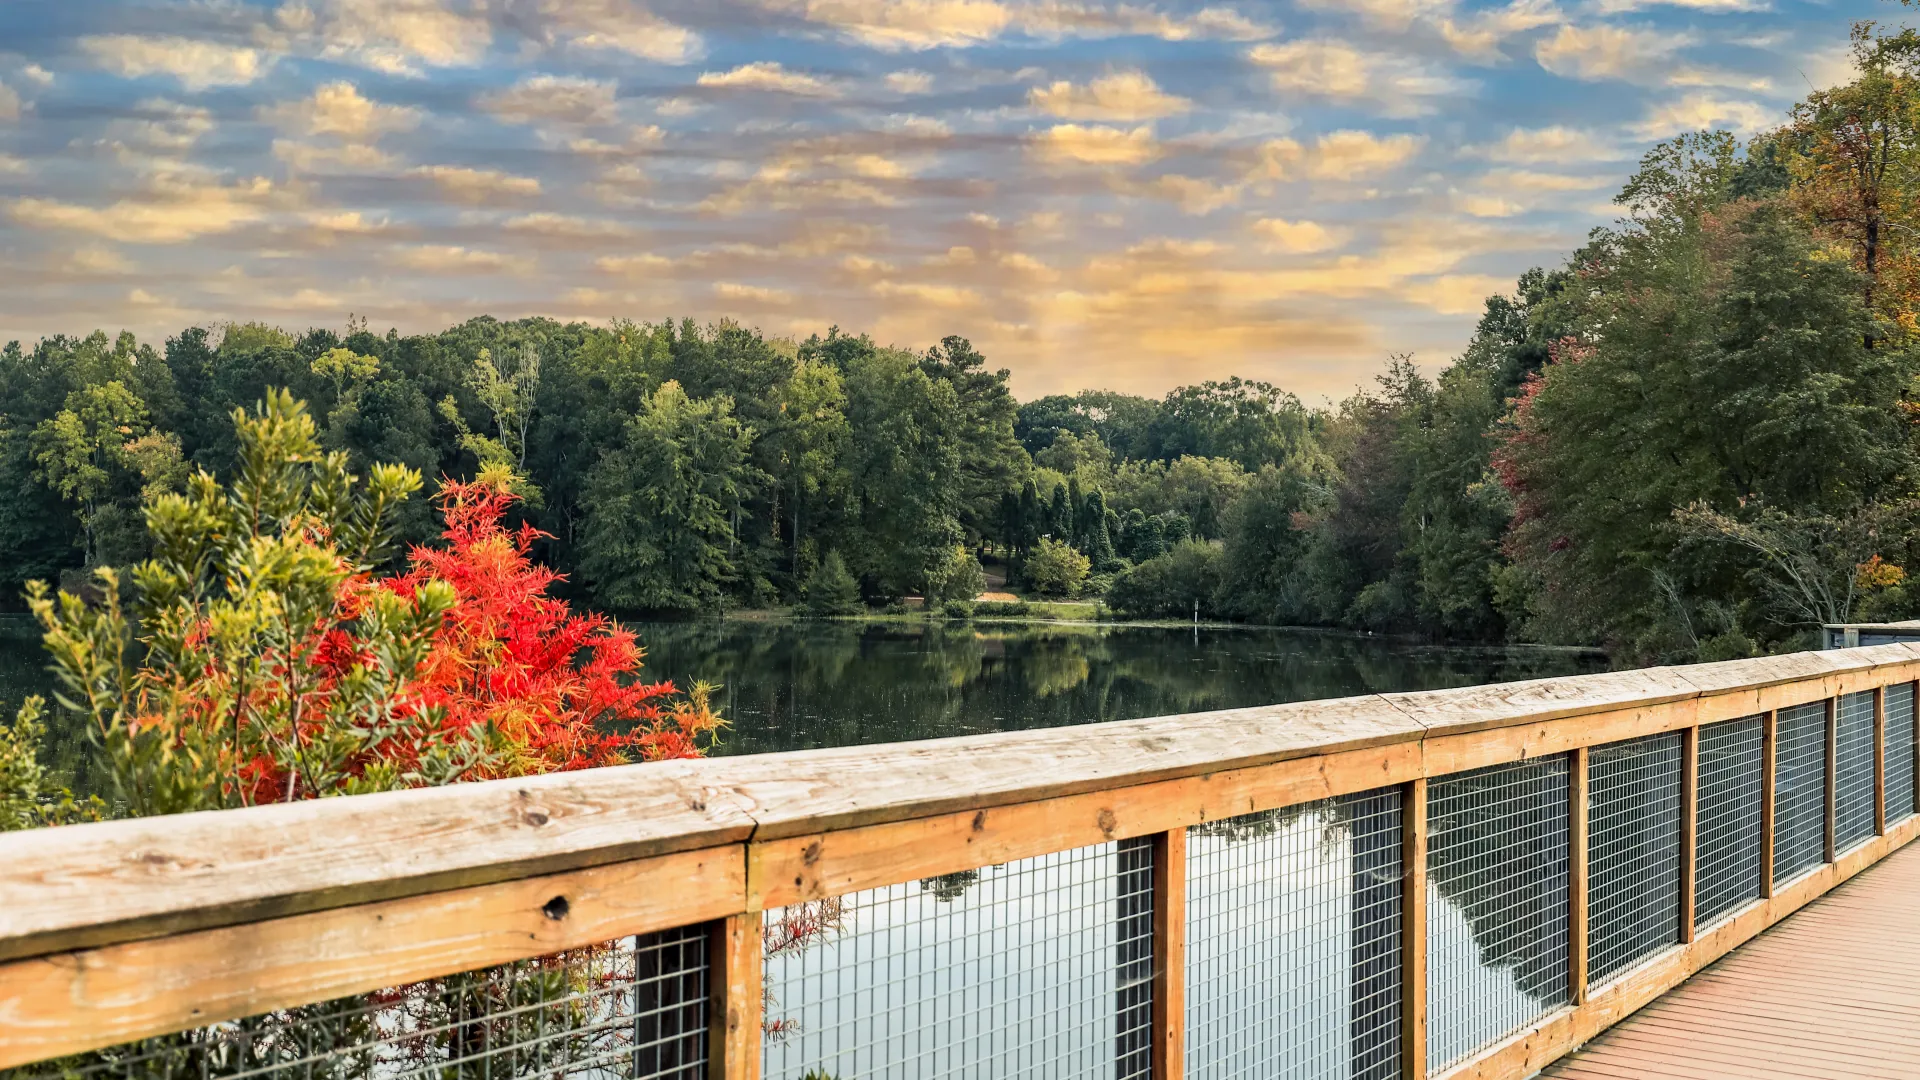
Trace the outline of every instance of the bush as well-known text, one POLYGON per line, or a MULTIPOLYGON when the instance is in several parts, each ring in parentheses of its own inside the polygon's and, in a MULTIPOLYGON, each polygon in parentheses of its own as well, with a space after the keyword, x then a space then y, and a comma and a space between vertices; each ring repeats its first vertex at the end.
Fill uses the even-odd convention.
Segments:
POLYGON ((1087 578, 1091 565, 1090 558, 1065 543, 1048 537, 1040 539, 1027 559, 1023 568, 1028 581, 1037 593, 1053 596, 1072 596, 1087 578))
POLYGON ((1168 553, 1146 561, 1119 576, 1106 593, 1106 602, 1118 612, 1131 617, 1174 617, 1190 615, 1197 599, 1202 610, 1211 615, 1215 609, 1214 595, 1219 588, 1222 558, 1220 546, 1212 543, 1188 540, 1174 546, 1168 553))
POLYGON ((971 619, 975 615, 976 607, 974 602, 965 600, 946 600, 940 604, 938 612, 942 617, 959 620, 971 619))
POLYGON ((861 614, 865 611, 857 583, 849 572, 837 550, 829 552, 809 577, 804 590, 804 609, 808 615, 817 617, 861 614))
POLYGON ((928 571, 924 594, 929 607, 940 601, 971 602, 985 590, 987 584, 984 570, 976 557, 963 546, 955 545, 928 571))
POLYGON ((1025 601, 984 601, 973 605, 974 615, 981 617, 1020 617, 1030 615, 1033 609, 1031 605, 1025 601))

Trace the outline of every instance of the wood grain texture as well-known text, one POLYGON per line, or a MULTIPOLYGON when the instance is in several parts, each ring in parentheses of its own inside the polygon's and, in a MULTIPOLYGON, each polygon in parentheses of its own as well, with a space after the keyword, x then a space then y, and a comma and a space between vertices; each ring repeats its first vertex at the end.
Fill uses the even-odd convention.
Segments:
POLYGON ((614 865, 301 915, 0 964, 0 1069, 225 1020, 390 987, 725 916, 744 902, 744 860, 738 847, 677 854, 614 865))
POLYGON ((1151 1080, 1183 1080, 1185 1052, 1186 935, 1187 831, 1184 826, 1156 834, 1153 852, 1153 923, 1154 967, 1152 995, 1151 1080))
POLYGON ((761 912, 755 911, 730 915, 713 923, 710 940, 710 1035, 708 1076, 716 1080, 759 1080, 762 1067, 761 1043, 764 1019, 764 956, 761 912))
POLYGON ((1402 808, 1402 860, 1404 879, 1402 902, 1402 1080, 1425 1080, 1426 1072, 1428 1023, 1428 936, 1427 913, 1428 872, 1428 781, 1422 777, 1405 786, 1402 808))

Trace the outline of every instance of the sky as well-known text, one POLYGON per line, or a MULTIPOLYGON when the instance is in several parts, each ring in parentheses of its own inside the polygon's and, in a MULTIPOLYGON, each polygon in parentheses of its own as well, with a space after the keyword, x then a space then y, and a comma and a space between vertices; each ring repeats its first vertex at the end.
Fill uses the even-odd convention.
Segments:
POLYGON ((735 320, 792 338, 839 327, 917 349, 953 333, 971 338, 1023 398, 1095 386, 1156 395, 1176 385, 1235 375, 1272 381, 1314 402, 1351 393, 1398 352, 1435 367, 1461 352, 1484 300, 1532 265, 1553 264, 1617 213, 1610 200, 1649 145, 1709 125, 1747 133, 1779 124, 1807 88, 1844 81, 1851 20, 1899 21, 1906 9, 1880 0, 1508 0, 1479 4, 1456 0, 514 0, 5 0, 0 3, 0 340, 128 329, 157 346, 185 326, 240 321, 344 329, 351 315, 404 333, 433 331, 472 316, 735 320))

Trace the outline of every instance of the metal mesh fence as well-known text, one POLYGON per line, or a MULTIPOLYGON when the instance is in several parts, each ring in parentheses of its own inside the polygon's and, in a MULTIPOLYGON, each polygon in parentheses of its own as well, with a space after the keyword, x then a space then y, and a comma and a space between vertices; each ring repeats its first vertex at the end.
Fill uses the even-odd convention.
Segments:
POLYGON ((867 891, 767 913, 763 1074, 769 1080, 888 1078, 1093 1078, 1117 1080, 1148 1076, 1152 963, 1152 847, 1144 840, 1099 845, 867 891))
POLYGON ((1889 823, 1903 820, 1915 813, 1915 711, 1914 684, 1909 682, 1888 686, 1885 690, 1885 784, 1886 816, 1889 823))
POLYGON ((1761 896, 1763 757, 1764 719, 1755 717, 1705 725, 1700 728, 1697 795, 1695 925, 1704 928, 1761 896))
POLYGON ((1875 835, 1874 748, 1874 722, 1873 693, 1869 691, 1842 695, 1836 702, 1835 757, 1835 850, 1844 852, 1875 835))
POLYGON ((1428 1003, 1428 1072, 1442 1071, 1569 1002, 1568 932, 1569 772, 1565 756, 1493 766, 1429 782, 1428 1003))
POLYGON ((1826 761, 1827 723, 1825 702, 1816 702, 1781 710, 1777 718, 1774 843, 1774 883, 1784 883, 1821 864, 1825 857, 1826 831, 1826 761))
POLYGON ((1596 984, 1679 942, 1679 870, 1681 834, 1681 735, 1676 732, 1594 747, 1589 751, 1589 981, 1596 984))
POLYGON ((280 1080, 508 1080, 512 1078, 593 1078, 597 1080, 704 1080, 707 1056, 708 933, 704 927, 690 927, 472 972, 386 991, 262 1015, 13 1070, 9 1079, 206 1080, 213 1078, 280 1080))
POLYGON ((1194 1080, 1389 1080, 1400 1075, 1401 792, 1387 789, 1211 823, 1188 830, 1186 1074, 1194 1080))

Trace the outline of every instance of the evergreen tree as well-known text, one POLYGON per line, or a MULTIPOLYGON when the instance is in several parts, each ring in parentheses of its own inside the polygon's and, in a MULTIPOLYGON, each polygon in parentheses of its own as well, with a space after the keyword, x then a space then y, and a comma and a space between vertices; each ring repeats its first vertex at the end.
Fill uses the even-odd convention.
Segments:
POLYGON ((809 577, 805 587, 805 611, 812 616, 856 615, 866 611, 860 596, 858 584, 848 571, 838 551, 829 551, 809 577))

